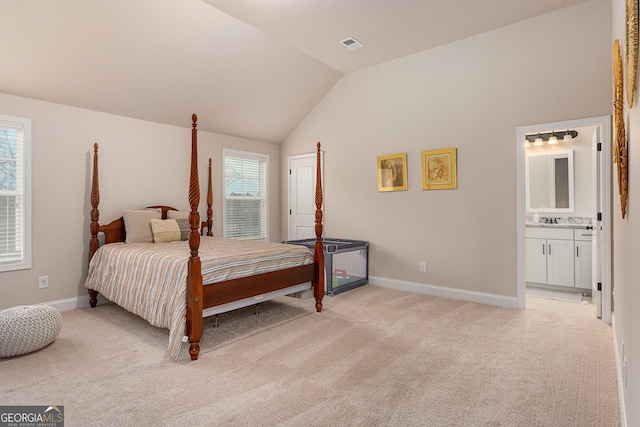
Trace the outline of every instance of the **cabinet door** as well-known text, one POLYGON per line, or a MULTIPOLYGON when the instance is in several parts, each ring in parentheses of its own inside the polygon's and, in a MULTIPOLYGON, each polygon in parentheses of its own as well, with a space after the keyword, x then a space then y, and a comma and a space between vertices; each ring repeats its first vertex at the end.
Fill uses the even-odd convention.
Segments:
POLYGON ((576 241, 575 244, 575 287, 584 288, 590 289, 592 280, 592 241, 576 241))
POLYGON ((547 239, 547 283, 550 284, 566 286, 574 286, 574 240, 565 240, 547 239))
POLYGON ((547 278, 546 243, 546 239, 527 238, 525 244, 525 264, 526 268, 525 275, 525 279, 527 282, 546 283, 547 278))

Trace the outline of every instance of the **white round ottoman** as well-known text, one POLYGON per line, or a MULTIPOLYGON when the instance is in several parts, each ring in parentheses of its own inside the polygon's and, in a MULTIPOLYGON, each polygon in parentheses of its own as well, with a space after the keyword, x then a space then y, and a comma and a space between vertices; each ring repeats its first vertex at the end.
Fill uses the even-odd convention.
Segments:
POLYGON ((61 313, 56 309, 49 306, 17 306, 4 310, 0 310, 0 357, 10 357, 29 353, 41 349, 54 341, 59 333, 61 325, 61 313))

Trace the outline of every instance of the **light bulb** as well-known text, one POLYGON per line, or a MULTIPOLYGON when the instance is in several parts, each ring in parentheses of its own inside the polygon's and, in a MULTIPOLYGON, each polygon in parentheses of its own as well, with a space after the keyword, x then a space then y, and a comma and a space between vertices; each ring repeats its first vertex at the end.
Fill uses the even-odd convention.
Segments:
POLYGON ((549 138, 548 143, 550 145, 557 144, 558 142, 558 140, 556 136, 554 135, 549 138))
POLYGON ((573 138, 571 134, 567 132, 564 136, 563 139, 563 143, 571 143, 573 138))
POLYGON ((543 141, 541 137, 539 136, 535 139, 534 144, 534 146, 541 146, 543 145, 543 141))

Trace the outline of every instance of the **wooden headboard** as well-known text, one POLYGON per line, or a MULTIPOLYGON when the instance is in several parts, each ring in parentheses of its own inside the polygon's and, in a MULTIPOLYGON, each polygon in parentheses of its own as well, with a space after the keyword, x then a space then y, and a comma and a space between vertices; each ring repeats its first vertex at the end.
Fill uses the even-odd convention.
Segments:
MULTIPOLYGON (((92 236, 90 242, 90 246, 89 261, 91 259, 99 247, 99 242, 97 236, 99 232, 103 232, 105 236, 105 243, 112 243, 125 242, 126 238, 126 231, 123 216, 105 225, 98 224, 99 215, 98 206, 100 199, 98 177, 98 144, 94 144, 94 162, 92 186, 91 199, 91 224, 90 228, 92 236)), ((207 217, 206 221, 201 221, 201 228, 202 233, 206 228, 206 236, 213 236, 212 227, 213 223, 212 212, 212 205, 213 201, 212 192, 212 158, 208 159, 208 184, 207 207, 207 217)), ((160 208, 162 211, 162 219, 167 219, 167 212, 170 210, 179 211, 176 208, 162 205, 154 205, 147 208, 160 208)))
MULTIPOLYGON (((105 243, 113 243, 124 242, 126 238, 126 231, 123 217, 121 217, 108 224, 99 226, 98 231, 105 233, 105 243)), ((162 210, 162 219, 167 219, 167 214, 168 210, 179 211, 175 208, 167 206, 162 206, 159 205, 155 206, 150 206, 146 208, 158 209, 158 208, 162 210)))

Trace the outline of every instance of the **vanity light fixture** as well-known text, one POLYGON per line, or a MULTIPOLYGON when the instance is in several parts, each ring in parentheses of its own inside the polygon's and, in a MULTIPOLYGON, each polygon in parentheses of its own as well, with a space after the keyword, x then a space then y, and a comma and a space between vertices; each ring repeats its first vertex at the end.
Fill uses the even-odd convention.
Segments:
POLYGON ((573 139, 577 137, 578 132, 574 130, 566 129, 568 130, 556 131, 551 131, 527 134, 525 136, 525 147, 529 147, 532 142, 534 146, 540 146, 544 145, 544 141, 548 141, 548 144, 551 145, 557 144, 562 137, 562 143, 570 143, 573 139))
POLYGON ((543 140, 541 136, 539 134, 536 139, 535 137, 534 144, 534 146, 542 146, 543 144, 543 140))
POLYGON ((567 130, 563 137, 563 143, 571 143, 574 137, 577 136, 577 132, 573 131, 574 134, 575 132, 575 135, 572 134, 572 131, 567 130))

